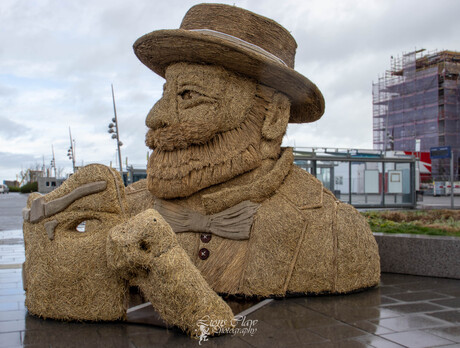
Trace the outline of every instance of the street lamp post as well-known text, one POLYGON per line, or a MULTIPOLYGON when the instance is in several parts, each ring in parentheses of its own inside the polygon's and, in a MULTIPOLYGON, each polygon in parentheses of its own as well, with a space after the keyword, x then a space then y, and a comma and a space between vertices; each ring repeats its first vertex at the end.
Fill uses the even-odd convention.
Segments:
POLYGON ((50 164, 52 169, 54 168, 55 177, 57 178, 57 175, 56 164, 54 151, 54 147, 52 144, 52 157, 51 164, 50 164))
POLYGON ((123 175, 122 162, 121 149, 120 149, 123 144, 119 139, 119 127, 117 117, 116 107, 115 102, 113 84, 111 85, 112 93, 113 105, 114 113, 114 117, 112 118, 112 122, 114 122, 108 125, 109 128, 108 133, 112 134, 112 139, 116 139, 117 143, 118 159, 119 159, 120 173, 121 176, 123 181, 123 175))
POLYGON ((76 140, 72 139, 71 130, 69 126, 69 128, 70 146, 68 150, 68 151, 67 155, 70 160, 72 160, 73 168, 73 172, 74 174, 76 169, 75 160, 75 141, 76 140))

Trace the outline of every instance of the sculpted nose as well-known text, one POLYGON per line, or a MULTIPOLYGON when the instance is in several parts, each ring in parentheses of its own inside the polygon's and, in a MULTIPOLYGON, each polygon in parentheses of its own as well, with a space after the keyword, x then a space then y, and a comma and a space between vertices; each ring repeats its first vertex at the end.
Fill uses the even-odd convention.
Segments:
POLYGON ((152 129, 156 129, 162 127, 173 124, 177 117, 177 110, 175 106, 175 98, 163 96, 152 108, 149 112, 146 119, 146 126, 152 129))

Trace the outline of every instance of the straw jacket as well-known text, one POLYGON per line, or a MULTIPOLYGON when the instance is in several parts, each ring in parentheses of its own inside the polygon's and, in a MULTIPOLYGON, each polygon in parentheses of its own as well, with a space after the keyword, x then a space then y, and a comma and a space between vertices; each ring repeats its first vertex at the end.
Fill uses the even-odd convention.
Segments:
MULTIPOLYGON (((377 285, 380 277, 378 248, 367 222, 352 206, 340 202, 313 176, 293 164, 292 149, 286 149, 271 172, 256 182, 240 187, 228 187, 224 184, 217 190, 199 192, 186 199, 172 200, 173 204, 208 215, 222 211, 246 200, 259 204, 251 226, 248 239, 225 238, 211 233, 201 233, 196 231, 176 232, 179 243, 213 289, 220 293, 268 296, 272 295, 283 296, 290 293, 344 293, 377 285)), ((154 198, 147 189, 144 179, 128 187, 126 191, 132 216, 146 209, 156 207, 154 198)))

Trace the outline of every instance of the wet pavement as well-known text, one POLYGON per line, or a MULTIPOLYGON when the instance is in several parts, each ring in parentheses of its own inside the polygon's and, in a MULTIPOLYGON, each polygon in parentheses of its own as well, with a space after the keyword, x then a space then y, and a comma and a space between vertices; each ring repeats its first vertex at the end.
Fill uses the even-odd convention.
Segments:
POLYGON ((3 231, 19 229, 22 228, 23 217, 22 216, 22 210, 26 205, 29 194, 23 194, 12 192, 8 194, 0 194, 0 236, 3 231))
MULTIPOLYGON (((405 347, 460 347, 460 280, 392 274, 382 274, 381 287, 358 293, 340 296, 301 297, 273 301, 247 316, 244 323, 239 323, 239 332, 209 339, 200 343, 205 347, 405 347), (250 325, 252 330, 242 330, 250 325)), ((24 249, 21 230, 0 231, 0 347, 184 347, 199 346, 199 340, 192 340, 176 329, 166 329, 148 325, 119 322, 101 323, 70 323, 51 320, 44 320, 28 315, 24 305, 24 295, 20 265, 24 260, 24 249)))

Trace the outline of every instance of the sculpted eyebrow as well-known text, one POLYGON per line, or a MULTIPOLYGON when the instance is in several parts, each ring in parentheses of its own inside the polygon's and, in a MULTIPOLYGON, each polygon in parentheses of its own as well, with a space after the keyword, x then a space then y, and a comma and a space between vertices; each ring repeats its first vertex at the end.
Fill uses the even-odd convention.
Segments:
POLYGON ((216 97, 217 95, 216 91, 209 87, 204 85, 200 85, 195 82, 184 82, 178 84, 178 91, 182 91, 186 89, 194 90, 195 91, 207 96, 212 97, 216 97))
POLYGON ((106 181, 99 181, 82 185, 64 196, 57 198, 46 203, 44 201, 44 196, 38 198, 33 201, 30 209, 23 210, 24 220, 34 223, 38 222, 44 218, 54 215, 66 209, 73 202, 81 198, 91 194, 100 192, 106 189, 107 185, 106 181))

